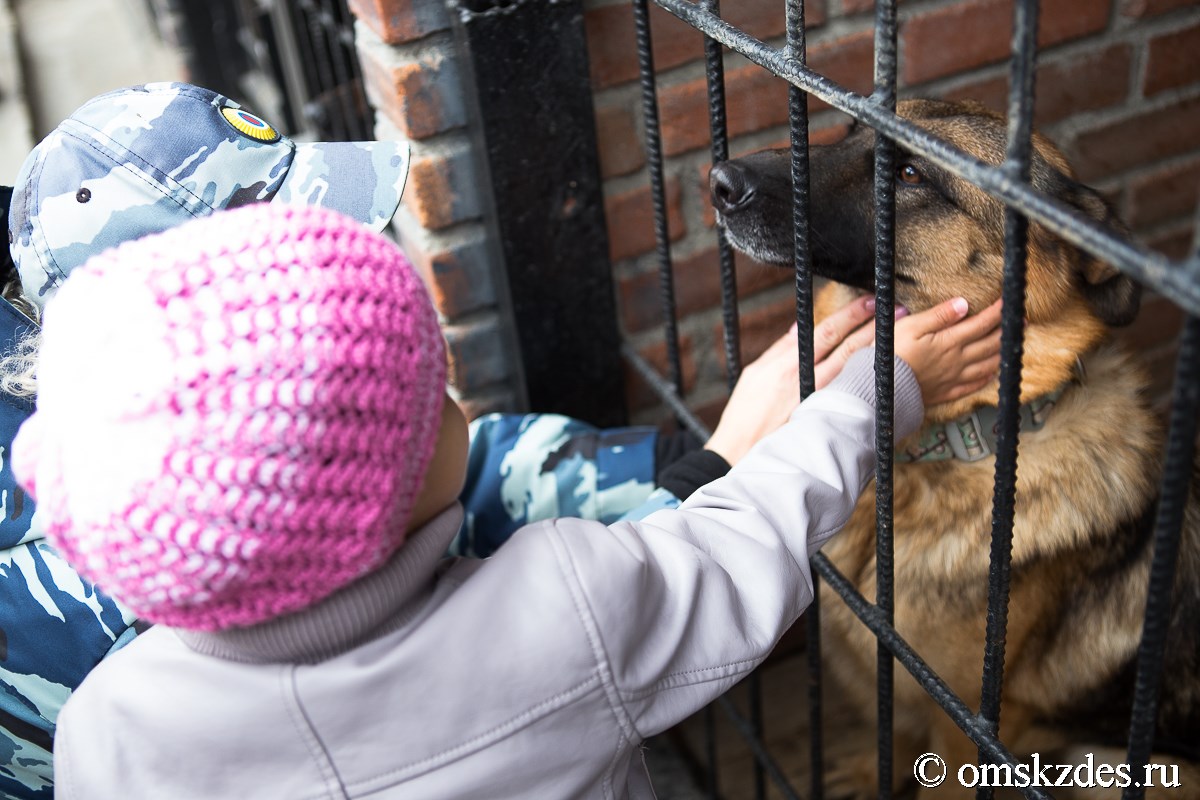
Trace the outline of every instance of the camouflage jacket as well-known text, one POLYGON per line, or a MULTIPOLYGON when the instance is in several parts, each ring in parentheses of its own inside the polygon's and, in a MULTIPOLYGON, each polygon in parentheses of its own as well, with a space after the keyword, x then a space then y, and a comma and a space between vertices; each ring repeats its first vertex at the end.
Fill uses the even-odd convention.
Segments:
MULTIPOLYGON (((77 575, 45 541, 30 501, 16 483, 10 464, 10 446, 18 428, 33 409, 32 403, 0 393, 0 796, 15 798, 52 798, 52 741, 58 712, 78 683, 105 657, 135 637, 134 616, 77 575)), ((30 323, 8 303, 0 299, 0 347, 6 350, 30 323)))
POLYGON ((623 518, 638 518, 660 507, 678 505, 678 500, 668 492, 655 490, 657 430, 651 426, 601 430, 574 419, 557 415, 491 414, 472 421, 466 487, 460 499, 465 509, 463 524, 451 548, 451 554, 487 558, 516 530, 527 523, 558 517, 574 517, 611 523, 623 518))

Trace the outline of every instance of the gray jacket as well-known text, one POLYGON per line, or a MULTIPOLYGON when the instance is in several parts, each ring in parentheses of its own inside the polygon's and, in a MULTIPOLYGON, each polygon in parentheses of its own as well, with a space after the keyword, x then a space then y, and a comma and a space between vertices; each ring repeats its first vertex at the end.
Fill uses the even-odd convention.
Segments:
MULTIPOLYGON (((812 600, 809 557, 844 524, 874 468, 874 393, 870 357, 860 352, 833 385, 806 400, 783 429, 762 442, 725 477, 703 488, 678 509, 612 525, 567 518, 527 525, 488 560, 442 558, 462 518, 457 503, 415 534, 388 564, 310 609, 251 628, 206 634, 156 627, 98 666, 61 713, 55 746, 56 798, 192 798, 487 798, 652 798, 638 744, 700 709, 753 670, 812 600)), ((896 436, 911 434, 923 416, 919 390, 909 368, 896 359, 896 436)))

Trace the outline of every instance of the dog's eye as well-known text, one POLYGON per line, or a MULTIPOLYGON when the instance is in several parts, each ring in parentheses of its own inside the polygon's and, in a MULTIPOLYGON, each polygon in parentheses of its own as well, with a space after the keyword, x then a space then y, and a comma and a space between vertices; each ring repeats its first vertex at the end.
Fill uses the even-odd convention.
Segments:
POLYGON ((902 182, 912 185, 917 185, 924 182, 924 177, 920 171, 911 164, 901 164, 897 170, 897 179, 902 182))

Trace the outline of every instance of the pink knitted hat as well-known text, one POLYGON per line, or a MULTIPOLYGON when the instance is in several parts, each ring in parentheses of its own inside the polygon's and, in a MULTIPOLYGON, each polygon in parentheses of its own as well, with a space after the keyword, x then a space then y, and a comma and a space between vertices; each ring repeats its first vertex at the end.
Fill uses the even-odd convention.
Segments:
POLYGON ((14 471, 37 501, 49 539, 80 572, 147 619, 199 631, 245 626, 307 607, 385 562, 399 546, 437 440, 446 376, 444 344, 434 309, 418 275, 394 244, 344 216, 323 209, 260 204, 214 214, 101 253, 71 275, 47 310, 43 331, 37 411, 22 427, 14 444, 14 471))

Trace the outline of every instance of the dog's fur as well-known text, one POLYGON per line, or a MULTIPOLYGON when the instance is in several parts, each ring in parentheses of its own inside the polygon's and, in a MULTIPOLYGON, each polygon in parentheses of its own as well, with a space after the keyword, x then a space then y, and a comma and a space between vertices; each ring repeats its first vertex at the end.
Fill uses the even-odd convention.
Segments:
MULTIPOLYGON (((1151 550, 1150 541, 1163 452, 1163 432, 1144 395, 1146 380, 1134 358, 1108 341, 1109 326, 1128 324, 1136 314, 1141 293, 1130 279, 1033 224, 1029 231, 1026 317, 1021 396, 1023 402, 1067 386, 1044 428, 1020 436, 1001 738, 1017 754, 1069 747, 1109 748, 1107 763, 1121 763, 1129 716, 1133 668, 1142 627, 1151 550)), ((995 460, 897 463, 894 471, 895 623, 900 633, 962 699, 978 708, 983 657, 995 460)), ((964 296, 975 311, 1001 296, 1004 207, 984 192, 922 158, 901 152, 897 158, 895 300, 916 313, 952 296, 964 296)), ((811 234, 814 272, 831 280, 817 295, 818 320, 873 285, 872 130, 854 126, 843 142, 811 149, 811 234)), ((874 797, 875 638, 827 588, 821 616, 826 675, 857 708, 858 729, 831 719, 827 735, 831 796, 874 797)), ((1189 504, 1179 560, 1158 731, 1159 749, 1168 763, 1200 762, 1200 510, 1189 504)), ((715 167, 709 184, 719 220, 733 246, 764 262, 792 266, 790 158, 786 150, 759 153, 715 167)), ((895 780, 901 789, 915 757, 930 750, 956 766, 977 761, 976 748, 901 667, 895 685, 895 780)), ((1001 163, 1005 146, 1004 119, 978 105, 912 99, 899 104, 899 114, 987 163, 1001 163)), ((875 494, 869 487, 846 527, 823 551, 868 600, 875 596, 875 494)), ((1036 135, 1032 184, 1100 222, 1121 226, 1096 192, 1075 181, 1060 151, 1036 135)), ((995 383, 967 398, 927 409, 926 421, 946 421, 998 400, 995 383)), ((1194 782, 1164 795, 1179 798, 1200 792, 1194 782)), ((954 775, 935 793, 954 795, 954 775)))

